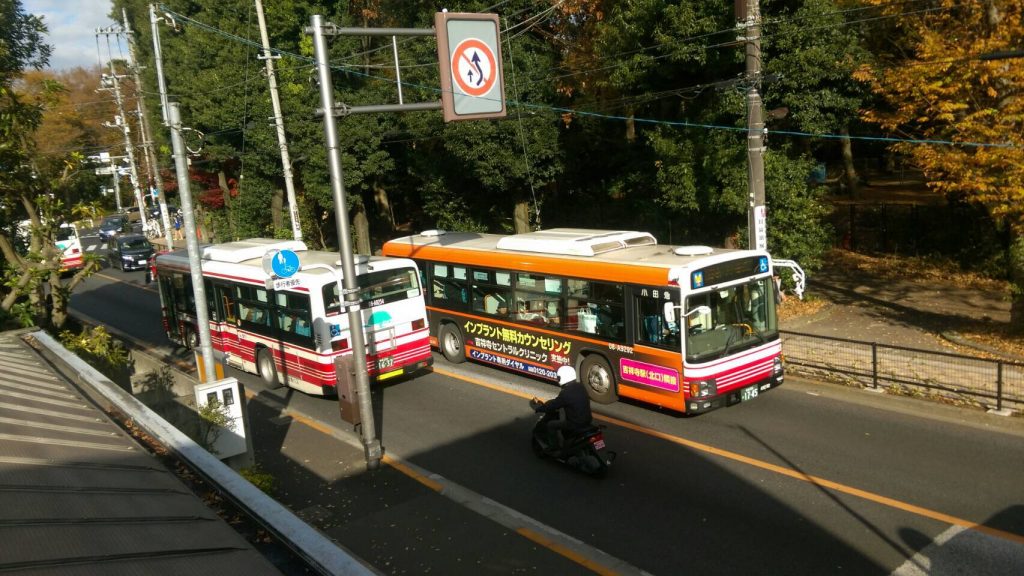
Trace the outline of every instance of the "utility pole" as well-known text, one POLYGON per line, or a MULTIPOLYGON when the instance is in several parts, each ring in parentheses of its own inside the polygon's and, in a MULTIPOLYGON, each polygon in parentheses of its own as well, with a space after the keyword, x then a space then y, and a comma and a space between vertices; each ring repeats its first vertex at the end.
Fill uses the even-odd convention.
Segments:
POLYGON ((271 53, 268 33, 262 4, 262 0, 255 0, 256 9, 260 30, 264 54, 260 57, 265 60, 266 70, 273 109, 278 143, 279 143, 283 172, 291 222, 292 231, 294 240, 301 241, 302 235, 291 163, 287 143, 273 61, 276 57, 271 53))
MULTIPOLYGON (((138 171, 134 153, 134 146, 131 140, 130 127, 128 122, 120 89, 120 78, 116 72, 113 59, 109 60, 110 74, 104 75, 102 84, 110 86, 114 93, 119 115, 114 124, 104 123, 106 127, 118 127, 122 129, 125 141, 126 154, 129 160, 130 176, 139 209, 143 230, 147 229, 147 223, 145 205, 140 188, 138 171)), ((117 35, 121 32, 116 26, 97 30, 97 34, 109 35, 113 34, 117 35)))
POLYGON ((737 8, 745 8, 745 13, 737 14, 744 29, 744 37, 746 57, 747 103, 747 116, 748 124, 747 147, 749 171, 748 176, 748 249, 767 250, 767 227, 764 170, 764 126, 762 101, 758 90, 761 80, 761 22, 759 6, 759 0, 737 0, 737 8))
POLYGON ((164 193, 158 165, 151 134, 148 117, 146 113, 144 98, 142 94, 142 82, 136 52, 135 40, 128 21, 126 10, 122 8, 123 22, 123 28, 129 45, 129 66, 133 72, 136 91, 137 109, 142 135, 142 146, 146 155, 147 164, 149 168, 149 182, 156 194, 161 214, 161 219, 168 251, 173 249, 173 236, 170 225, 170 217, 168 213, 166 197, 164 193))
POLYGON ((119 180, 120 176, 116 168, 112 166, 112 177, 113 191, 115 195, 116 210, 121 213, 122 208, 120 194, 119 184, 119 180))

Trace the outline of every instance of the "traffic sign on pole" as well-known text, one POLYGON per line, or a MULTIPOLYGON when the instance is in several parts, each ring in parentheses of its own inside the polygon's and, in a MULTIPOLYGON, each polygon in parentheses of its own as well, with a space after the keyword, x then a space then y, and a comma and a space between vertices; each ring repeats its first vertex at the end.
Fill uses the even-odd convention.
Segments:
POLYGON ((496 118, 507 116, 502 70, 499 21, 497 14, 459 13, 440 12, 435 14, 435 27, 437 36, 444 121, 496 118))

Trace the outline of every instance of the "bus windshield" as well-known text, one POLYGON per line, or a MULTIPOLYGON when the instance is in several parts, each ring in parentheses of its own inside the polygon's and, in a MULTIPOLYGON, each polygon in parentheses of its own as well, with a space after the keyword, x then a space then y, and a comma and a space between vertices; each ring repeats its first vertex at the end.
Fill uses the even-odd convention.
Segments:
MULTIPOLYGON (((419 296, 419 283, 417 271, 410 267, 370 272, 359 276, 359 298, 364 307, 375 306, 419 296)), ((341 309, 337 283, 333 282, 323 287, 323 294, 326 314, 339 313, 341 309)))
POLYGON ((75 228, 68 226, 61 226, 56 230, 55 235, 55 239, 58 241, 63 241, 76 238, 77 236, 75 228))
POLYGON ((693 314, 683 319, 687 327, 685 342, 686 361, 694 363, 710 361, 776 339, 778 330, 775 308, 774 284, 769 277, 751 282, 687 297, 686 310, 693 310, 700 306, 707 306, 711 312, 693 314))

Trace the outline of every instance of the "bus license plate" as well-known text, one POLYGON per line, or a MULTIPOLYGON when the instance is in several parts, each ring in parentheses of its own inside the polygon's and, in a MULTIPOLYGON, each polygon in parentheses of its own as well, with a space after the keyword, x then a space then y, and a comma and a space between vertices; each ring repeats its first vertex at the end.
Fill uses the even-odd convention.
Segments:
POLYGON ((758 385, 753 385, 747 387, 740 390, 740 397, 741 401, 748 401, 757 398, 759 391, 758 385))
POLYGON ((394 357, 387 357, 385 358, 381 358, 378 362, 378 369, 384 369, 392 367, 394 364, 394 357))

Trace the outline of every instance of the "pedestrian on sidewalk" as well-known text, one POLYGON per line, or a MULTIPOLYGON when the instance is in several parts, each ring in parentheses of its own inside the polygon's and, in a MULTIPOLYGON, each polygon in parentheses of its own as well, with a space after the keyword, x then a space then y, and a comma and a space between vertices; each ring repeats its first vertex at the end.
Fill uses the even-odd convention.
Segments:
POLYGON ((173 226, 175 231, 174 234, 174 238, 178 240, 183 240, 183 233, 181 229, 183 224, 183 218, 182 213, 179 209, 175 214, 173 226))

